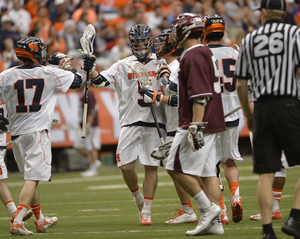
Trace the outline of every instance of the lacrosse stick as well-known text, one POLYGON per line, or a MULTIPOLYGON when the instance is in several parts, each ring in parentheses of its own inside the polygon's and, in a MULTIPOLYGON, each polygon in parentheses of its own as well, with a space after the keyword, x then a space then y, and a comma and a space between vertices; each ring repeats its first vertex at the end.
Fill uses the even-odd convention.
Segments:
MULTIPOLYGON (((57 119, 53 119, 51 123, 51 128, 55 126, 58 122, 58 120, 57 119)), ((12 144, 12 140, 10 141, 6 144, 6 148, 7 147, 12 144)), ((10 133, 8 132, 2 132, 5 133, 10 133)))
MULTIPOLYGON (((142 83, 139 85, 145 89, 149 88, 151 84, 151 79, 150 81, 149 76, 146 68, 142 63, 138 62, 136 62, 132 67, 133 72, 137 75, 137 77, 141 79, 140 83, 142 83)), ((152 104, 150 104, 150 107, 153 118, 155 122, 156 127, 162 144, 164 144, 164 139, 159 126, 155 112, 152 104)))
MULTIPOLYGON (((82 37, 80 38, 80 42, 82 49, 83 50, 79 49, 80 52, 86 55, 91 56, 93 52, 93 42, 96 34, 95 29, 93 26, 94 25, 89 24, 84 31, 82 37)), ((86 134, 86 124, 87 118, 88 100, 89 80, 90 77, 89 70, 87 71, 86 80, 85 96, 84 100, 83 117, 82 129, 81 138, 85 138, 86 134)))

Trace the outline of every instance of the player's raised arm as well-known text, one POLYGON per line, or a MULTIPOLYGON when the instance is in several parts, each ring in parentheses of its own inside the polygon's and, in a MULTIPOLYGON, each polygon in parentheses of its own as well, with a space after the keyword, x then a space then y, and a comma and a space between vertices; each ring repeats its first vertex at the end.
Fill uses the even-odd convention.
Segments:
POLYGON ((111 83, 109 81, 98 72, 95 69, 96 63, 95 65, 96 57, 94 56, 84 56, 82 63, 82 69, 90 72, 90 78, 95 87, 100 88, 102 88, 107 86, 111 83))
POLYGON ((72 85, 71 83, 70 89, 77 89, 81 87, 82 83, 82 76, 75 70, 77 69, 72 68, 72 64, 71 62, 74 58, 71 56, 66 55, 62 53, 56 52, 52 54, 51 54, 48 60, 48 63, 53 66, 55 67, 59 67, 59 68, 67 71, 71 71, 74 75, 74 79, 72 85))

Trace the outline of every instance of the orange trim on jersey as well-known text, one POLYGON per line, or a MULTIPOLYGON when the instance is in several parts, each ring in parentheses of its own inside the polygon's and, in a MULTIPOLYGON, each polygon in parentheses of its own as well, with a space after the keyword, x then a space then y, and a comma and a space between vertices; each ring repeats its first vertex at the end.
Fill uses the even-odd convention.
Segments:
POLYGON ((54 74, 60 82, 61 85, 60 90, 61 92, 62 88, 62 83, 59 77, 52 71, 48 69, 45 71, 48 71, 54 74))
MULTIPOLYGON (((42 139, 42 135, 41 137, 42 133, 46 130, 44 130, 40 132, 40 143, 44 156, 44 161, 47 165, 51 166, 51 164, 48 164, 46 161, 45 152, 41 141, 42 139)), ((47 134, 47 130, 46 132, 46 133, 49 138, 48 132, 47 134)))

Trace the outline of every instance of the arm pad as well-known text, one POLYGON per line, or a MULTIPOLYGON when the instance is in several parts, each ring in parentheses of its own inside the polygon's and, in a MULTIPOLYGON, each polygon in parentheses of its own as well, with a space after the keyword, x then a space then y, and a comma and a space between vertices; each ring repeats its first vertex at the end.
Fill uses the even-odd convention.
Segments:
POLYGON ((170 80, 169 89, 170 90, 174 92, 177 92, 177 84, 171 81, 170 80))
POLYGON ((168 105, 172 107, 177 107, 178 105, 178 95, 172 94, 174 95, 169 95, 168 105))
POLYGON ((96 78, 92 79, 91 80, 95 87, 100 88, 102 88, 108 86, 110 83, 107 79, 100 74, 98 74, 98 76, 96 78))
POLYGON ((200 105, 205 107, 208 101, 210 101, 211 97, 207 96, 205 97, 203 97, 194 99, 194 101, 193 102, 200 105))
POLYGON ((82 83, 82 78, 81 74, 79 74, 76 70, 72 68, 73 69, 67 70, 70 71, 75 75, 74 78, 74 79, 70 87, 70 89, 77 89, 81 87, 82 83))

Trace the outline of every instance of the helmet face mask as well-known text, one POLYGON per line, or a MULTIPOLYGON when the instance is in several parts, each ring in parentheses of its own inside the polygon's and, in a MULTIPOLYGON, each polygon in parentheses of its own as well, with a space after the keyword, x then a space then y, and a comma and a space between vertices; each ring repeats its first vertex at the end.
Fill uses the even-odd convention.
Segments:
POLYGON ((27 37, 20 39, 17 43, 15 52, 18 59, 22 60, 23 61, 32 61, 37 64, 41 65, 45 65, 47 57, 47 48, 44 44, 39 38, 33 37, 27 37))
POLYGON ((132 51, 132 52, 138 59, 139 60, 143 61, 147 59, 149 55, 152 51, 153 43, 153 37, 151 29, 147 25, 143 24, 138 24, 131 27, 128 34, 128 43, 129 47, 132 51))
POLYGON ((223 33, 223 37, 225 34, 225 24, 223 18, 216 14, 212 14, 214 15, 209 15, 205 16, 203 20, 205 24, 204 32, 203 37, 203 43, 208 35, 211 33, 216 33, 218 32, 223 33))
POLYGON ((164 57, 169 55, 173 53, 176 49, 177 42, 176 33, 176 29, 174 28, 170 28, 162 31, 158 37, 157 36, 154 42, 154 46, 155 52, 158 58, 164 57))
POLYGON ((191 33, 195 32, 199 32, 203 31, 204 27, 204 24, 200 15, 193 13, 182 13, 176 17, 172 24, 172 26, 176 28, 177 36, 177 41, 178 45, 180 45, 188 38, 191 33))

